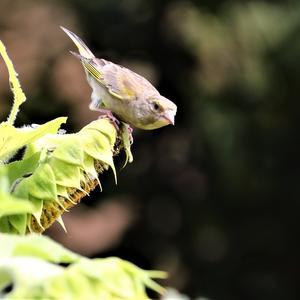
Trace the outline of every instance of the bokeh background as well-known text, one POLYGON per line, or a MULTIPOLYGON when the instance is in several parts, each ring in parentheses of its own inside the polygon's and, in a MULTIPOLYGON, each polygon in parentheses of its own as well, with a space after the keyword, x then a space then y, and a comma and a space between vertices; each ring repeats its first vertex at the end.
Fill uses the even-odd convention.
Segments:
MULTIPOLYGON (((121 170, 124 156, 117 157, 119 186, 114 185, 112 173, 105 174, 102 178, 104 192, 96 191, 63 218, 69 231, 67 236, 60 227, 52 228, 48 233, 69 248, 92 257, 119 256, 145 268, 155 268, 168 271, 170 276, 165 285, 174 287, 192 298, 260 300, 300 299, 299 284, 299 267, 300 151, 299 131, 300 127, 300 1, 241 1, 95 0, 27 1, 17 0, 0 0, 0 36, 13 60, 28 100, 22 107, 17 124, 42 123, 59 116, 68 116, 67 132, 74 132, 97 117, 97 113, 88 110, 90 92, 81 65, 68 51, 75 49, 68 37, 60 30, 59 25, 63 25, 81 36, 97 56, 122 64, 143 75, 156 85, 163 95, 173 100, 178 106, 176 125, 149 132, 135 130, 133 147, 134 163, 121 170)), ((0 67, 0 112, 2 120, 6 118, 12 101, 5 68, 1 60, 0 67)))

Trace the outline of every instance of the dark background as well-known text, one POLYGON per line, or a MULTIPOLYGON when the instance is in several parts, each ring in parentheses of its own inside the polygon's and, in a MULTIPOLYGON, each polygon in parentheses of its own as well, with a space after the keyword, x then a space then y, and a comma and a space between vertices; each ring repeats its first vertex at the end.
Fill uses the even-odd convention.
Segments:
MULTIPOLYGON (((70 132, 76 131, 98 116, 88 110, 90 92, 81 66, 67 51, 76 49, 58 26, 63 25, 81 36, 97 56, 128 66, 153 82, 160 92, 178 105, 175 128, 170 126, 154 131, 134 131, 133 163, 121 171, 124 156, 116 158, 119 184, 115 187, 110 173, 102 177, 104 193, 95 192, 64 218, 70 235, 65 235, 60 228, 49 233, 70 248, 93 257, 115 255, 131 261, 144 268, 155 268, 168 271, 171 277, 162 284, 175 287, 192 298, 260 300, 299 299, 299 230, 300 162, 299 157, 300 101, 300 3, 296 1, 178 1, 113 0, 14 1, 2 0, 0 4, 0 36, 14 62, 28 100, 21 108, 17 124, 42 123, 59 116, 69 116, 69 121, 65 128, 70 132)), ((6 72, 1 61, 0 91, 2 119, 6 118, 11 103, 6 72)))

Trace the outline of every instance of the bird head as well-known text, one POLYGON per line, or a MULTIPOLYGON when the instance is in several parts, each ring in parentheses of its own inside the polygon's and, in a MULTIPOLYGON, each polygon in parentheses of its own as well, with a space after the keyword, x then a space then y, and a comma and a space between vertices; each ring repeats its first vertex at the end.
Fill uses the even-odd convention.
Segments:
POLYGON ((170 124, 173 125, 175 124, 175 116, 177 111, 177 107, 173 102, 166 98, 160 95, 155 95, 147 98, 146 103, 148 118, 146 118, 148 123, 143 125, 143 129, 154 129, 162 127, 170 124))

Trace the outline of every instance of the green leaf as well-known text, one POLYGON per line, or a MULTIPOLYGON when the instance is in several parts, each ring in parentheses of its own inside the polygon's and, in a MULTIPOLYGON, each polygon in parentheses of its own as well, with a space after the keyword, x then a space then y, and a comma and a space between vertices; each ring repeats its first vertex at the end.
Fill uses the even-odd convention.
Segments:
POLYGON ((7 170, 7 176, 9 180, 10 183, 12 183, 19 178, 21 178, 25 175, 26 176, 31 173, 33 173, 36 168, 38 165, 40 157, 40 152, 37 152, 31 156, 26 159, 19 160, 2 166, 3 167, 7 170))
POLYGON ((71 136, 67 136, 61 145, 60 145, 56 148, 52 154, 52 158, 53 157, 60 159, 60 160, 73 165, 81 166, 83 165, 84 153, 82 149, 83 148, 78 145, 80 145, 80 141, 79 141, 77 136, 75 135, 69 135, 71 136))
POLYGON ((34 141, 48 133, 56 133, 61 125, 61 124, 66 122, 67 118, 65 117, 60 117, 46 123, 35 128, 16 128, 8 122, 2 122, 0 125, 0 160, 4 160, 13 154, 19 149, 28 144, 34 142, 34 141))
POLYGON ((132 265, 130 273, 126 268, 127 264, 131 264, 116 257, 113 257, 105 259, 81 260, 73 267, 79 269, 82 273, 94 280, 99 280, 104 289, 105 289, 111 293, 116 295, 122 299, 147 299, 145 293, 144 282, 147 277, 147 272, 132 265))
POLYGON ((10 189, 10 186, 9 181, 7 177, 7 170, 4 165, 0 165, 0 192, 8 193, 10 189))
MULTIPOLYGON (((91 299, 105 299, 110 300, 114 299, 143 300, 149 299, 146 294, 145 283, 151 280, 151 276, 161 277, 161 272, 143 270, 126 261, 114 257, 105 259, 87 259, 69 251, 46 237, 32 234, 25 237, 21 237, 16 235, 0 234, 0 244, 6 247, 0 247, 0 295, 3 287, 8 284, 12 284, 13 288, 11 293, 7 295, 9 299, 68 299, 72 300, 91 299), (53 264, 54 263, 71 263, 68 267, 64 268, 53 264), (49 262, 42 261, 43 259, 49 262)), ((162 287, 158 288, 152 281, 149 285, 157 290, 162 291, 162 287)))
POLYGON ((86 154, 84 157, 83 168, 86 173, 92 178, 93 178, 97 180, 101 191, 102 191, 102 187, 100 181, 98 177, 98 174, 96 170, 95 171, 94 160, 90 155, 86 154))
POLYGON ((86 135, 80 132, 81 139, 84 150, 87 154, 91 156, 95 159, 99 160, 110 166, 113 171, 113 172, 115 179, 116 183, 117 181, 116 171, 114 166, 112 149, 109 141, 105 135, 95 130, 94 130, 91 135, 86 135))
POLYGON ((42 224, 40 223, 40 219, 42 214, 44 201, 41 199, 36 198, 30 195, 30 197, 29 197, 31 202, 34 207, 34 212, 33 210, 32 214, 35 218, 38 224, 43 228, 42 224))
POLYGON ((57 185, 57 195, 60 196, 65 197, 63 198, 69 199, 69 195, 67 189, 67 187, 59 185, 57 185))
POLYGON ((61 186, 72 187, 80 189, 80 167, 75 165, 69 164, 59 159, 55 158, 51 158, 50 162, 51 168, 53 171, 55 178, 55 183, 61 185, 61 186))
POLYGON ((21 178, 17 180, 14 183, 12 195, 18 198, 28 199, 29 196, 28 191, 28 185, 26 181, 30 180, 27 178, 21 178))
POLYGON ((8 283, 12 285, 13 287, 12 291, 6 295, 5 299, 49 299, 43 290, 44 281, 45 282, 51 278, 56 276, 60 276, 64 272, 64 268, 44 261, 38 258, 34 257, 5 257, 0 259, 0 286, 8 283))
POLYGON ((65 274, 61 274, 61 275, 56 277, 50 278, 45 283, 45 294, 51 299, 56 299, 60 298, 61 299, 72 300, 76 300, 77 298, 73 293, 73 292, 69 287, 67 280, 65 278, 65 274))
POLYGON ((23 236, 12 235, 6 234, 0 234, 0 245, 5 245, 5 247, 0 247, 0 257, 23 256, 34 256, 51 262, 58 263, 70 263, 79 260, 80 256, 69 250, 45 236, 38 235, 34 234, 23 236))
MULTIPOLYGON (((0 220, 0 231, 4 233, 11 233, 12 231, 12 227, 8 220, 8 217, 1 217, 0 220)), ((1 251, 1 246, 0 248, 0 253, 1 251)))
POLYGON ((14 215, 8 216, 9 223, 11 224, 13 228, 15 228, 18 233, 22 235, 23 235, 26 233, 27 221, 28 215, 26 214, 17 214, 19 215, 14 215))
POLYGON ((128 162, 131 163, 133 162, 133 156, 131 151, 132 137, 130 137, 129 132, 130 132, 129 125, 125 123, 122 122, 121 131, 121 135, 124 149, 126 157, 125 162, 123 166, 123 169, 127 164, 128 162))
POLYGON ((103 162, 107 163, 109 163, 105 161, 106 154, 108 156, 112 156, 111 149, 112 151, 111 146, 109 140, 105 135, 100 132, 96 130, 88 130, 90 131, 85 131, 85 133, 80 132, 80 140, 85 152, 97 159, 102 160, 103 158, 103 162))
POLYGON ((164 279, 168 277, 166 272, 154 270, 150 271, 146 271, 141 269, 137 267, 133 264, 129 262, 124 260, 120 260, 119 263, 123 265, 121 266, 128 271, 131 276, 135 278, 140 277, 142 285, 147 287, 159 293, 159 294, 163 294, 165 291, 165 289, 154 281, 152 278, 164 279), (139 276, 136 274, 139 273, 139 276))
POLYGON ((93 297, 92 282, 85 276, 75 271, 74 271, 71 266, 66 272, 65 277, 65 282, 66 280, 68 286, 68 290, 78 299, 93 299, 93 297))
POLYGON ((106 119, 99 119, 90 123, 83 128, 80 132, 81 133, 82 133, 87 130, 96 130, 100 132, 105 135, 108 139, 110 143, 111 147, 113 147, 115 143, 116 139, 116 128, 111 123, 111 122, 106 119))
POLYGON ((48 163, 43 163, 37 168, 33 174, 33 175, 28 178, 25 178, 21 183, 27 183, 28 187, 28 193, 32 196, 39 199, 46 200, 55 200, 57 196, 57 193, 54 173, 51 167, 48 163))
MULTIPOLYGON (((19 198, 7 193, 0 192, 0 219, 2 216, 9 215, 22 214, 27 213, 31 213, 34 211, 34 207, 30 201, 26 199, 19 198)), ((1 232, 1 228, 0 226, 0 230, 1 232)))

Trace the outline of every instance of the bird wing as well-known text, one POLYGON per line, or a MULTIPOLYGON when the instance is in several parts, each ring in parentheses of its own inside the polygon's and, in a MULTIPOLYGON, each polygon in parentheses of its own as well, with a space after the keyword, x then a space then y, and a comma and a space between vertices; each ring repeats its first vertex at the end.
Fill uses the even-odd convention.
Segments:
MULTIPOLYGON (((111 95, 121 100, 125 99, 130 100, 136 98, 136 92, 134 84, 132 84, 131 78, 126 78, 126 74, 119 69, 123 68, 113 63, 106 61, 102 59, 92 58, 87 58, 77 53, 70 51, 71 53, 80 60, 87 74, 97 80, 102 86, 106 88, 111 95)), ((130 76, 130 73, 127 75, 130 76)))
POLYGON ((69 52, 79 59, 84 67, 85 71, 93 77, 98 81, 103 84, 104 84, 101 68, 105 64, 103 60, 98 59, 94 58, 87 58, 79 54, 72 51, 69 52), (103 62, 101 65, 102 60, 103 62))
POLYGON ((102 73, 104 84, 107 87, 110 94, 120 99, 133 100, 137 99, 139 95, 143 94, 145 90, 149 91, 148 90, 157 92, 157 91, 150 82, 141 76, 130 70, 126 68, 113 63, 108 63, 102 68, 102 73))

